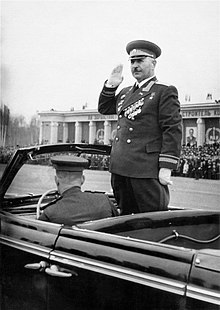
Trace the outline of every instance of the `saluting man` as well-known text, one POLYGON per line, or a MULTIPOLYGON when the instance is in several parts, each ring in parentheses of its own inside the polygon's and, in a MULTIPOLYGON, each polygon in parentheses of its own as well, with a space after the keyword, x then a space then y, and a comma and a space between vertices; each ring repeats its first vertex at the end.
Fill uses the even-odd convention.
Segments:
POLYGON ((155 73, 156 59, 161 55, 161 51, 160 47, 151 42, 143 40, 136 40, 127 44, 126 50, 130 57, 131 68, 131 72, 136 81, 134 85, 129 87, 124 88, 116 95, 117 88, 121 83, 123 79, 122 72, 123 66, 119 65, 114 68, 109 78, 105 83, 99 98, 98 111, 102 114, 118 114, 117 132, 112 145, 110 167, 112 188, 122 215, 133 213, 164 210, 168 210, 169 198, 169 192, 168 185, 172 184, 170 179, 172 169, 176 169, 180 155, 182 132, 180 109, 177 90, 174 86, 165 84, 157 80, 155 73))

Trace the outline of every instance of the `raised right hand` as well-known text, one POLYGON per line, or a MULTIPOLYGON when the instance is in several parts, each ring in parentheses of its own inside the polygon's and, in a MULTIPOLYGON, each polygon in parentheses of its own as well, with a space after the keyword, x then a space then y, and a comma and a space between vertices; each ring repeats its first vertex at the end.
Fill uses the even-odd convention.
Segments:
POLYGON ((108 86, 111 87, 116 87, 120 85, 123 80, 122 72, 123 68, 123 66, 124 65, 120 64, 116 66, 113 70, 106 84, 107 88, 108 86))

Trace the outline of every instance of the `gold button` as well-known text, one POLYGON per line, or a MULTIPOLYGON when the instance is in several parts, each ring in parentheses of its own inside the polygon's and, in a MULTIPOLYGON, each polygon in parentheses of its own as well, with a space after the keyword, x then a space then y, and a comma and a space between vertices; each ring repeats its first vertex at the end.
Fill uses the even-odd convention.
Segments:
POLYGON ((131 139, 127 139, 127 143, 130 144, 131 143, 131 139))
POLYGON ((130 133, 131 132, 134 130, 131 126, 129 129, 130 133))

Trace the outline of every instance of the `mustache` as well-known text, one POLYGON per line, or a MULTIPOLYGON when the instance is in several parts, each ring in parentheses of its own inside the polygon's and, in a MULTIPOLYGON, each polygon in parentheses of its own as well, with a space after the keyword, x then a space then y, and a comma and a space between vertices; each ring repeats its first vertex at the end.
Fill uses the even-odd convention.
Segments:
POLYGON ((132 68, 132 71, 133 73, 140 72, 142 71, 138 68, 132 68))

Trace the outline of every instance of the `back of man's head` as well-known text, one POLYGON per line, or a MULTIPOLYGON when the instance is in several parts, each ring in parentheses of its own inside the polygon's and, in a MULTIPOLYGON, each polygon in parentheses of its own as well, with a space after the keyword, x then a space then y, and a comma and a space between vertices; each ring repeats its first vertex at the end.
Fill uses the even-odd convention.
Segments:
POLYGON ((71 155, 66 155, 62 156, 55 156, 51 158, 51 161, 53 165, 56 170, 56 175, 55 179, 58 189, 61 194, 66 190, 72 187, 76 186, 81 187, 85 179, 84 174, 83 176, 83 171, 87 166, 88 168, 88 162, 85 158, 78 157, 71 155))

